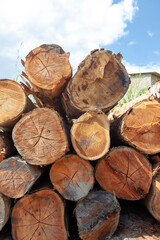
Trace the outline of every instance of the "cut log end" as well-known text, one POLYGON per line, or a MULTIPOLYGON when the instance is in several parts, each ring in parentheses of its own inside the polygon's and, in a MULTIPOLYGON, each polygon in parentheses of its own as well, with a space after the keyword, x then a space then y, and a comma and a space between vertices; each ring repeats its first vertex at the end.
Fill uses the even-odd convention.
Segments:
POLYGON ((151 165, 145 156, 141 154, 135 150, 129 147, 125 147, 121 146, 122 147, 112 148, 110 151, 105 157, 99 160, 96 167, 95 177, 103 189, 112 193, 115 193, 117 197, 128 200, 138 200, 145 197, 149 190, 151 184, 152 178, 152 169, 151 165))
POLYGON ((57 45, 53 44, 47 45, 48 44, 44 44, 39 47, 33 50, 27 55, 25 63, 25 70, 27 75, 30 82, 34 86, 39 90, 42 95, 49 97, 58 97, 61 93, 70 78, 72 74, 72 70, 71 66, 69 62, 69 53, 65 53, 61 47, 57 45))
POLYGON ((154 164, 154 168, 153 174, 154 174, 153 179, 150 190, 148 194, 144 200, 143 202, 146 207, 151 214, 156 220, 160 222, 160 206, 159 202, 160 198, 160 163, 156 164, 154 164), (155 172, 155 175, 154 173, 155 172))
POLYGON ((19 198, 23 196, 30 189, 41 174, 41 170, 39 167, 35 166, 31 166, 25 162, 22 158, 18 156, 14 156, 6 159, 0 163, 0 192, 1 192, 5 195, 11 198, 19 198))
POLYGON ((93 188, 94 182, 94 172, 93 168, 90 163, 73 154, 69 154, 56 161, 52 166, 50 172, 50 178, 53 185, 56 190, 66 199, 74 201, 77 201, 82 198, 86 196, 91 189, 93 188))
POLYGON ((160 120, 160 105, 158 101, 156 100, 145 100, 135 105, 125 114, 121 127, 121 134, 123 138, 127 143, 141 151, 147 154, 155 154, 159 152, 160 150, 160 140, 159 142, 160 126, 159 124, 160 120))
POLYGON ((11 208, 11 199, 7 197, 1 193, 0 194, 0 232, 8 220, 10 216, 11 208))
POLYGON ((96 112, 88 112, 82 115, 76 120, 75 121, 71 129, 71 139, 74 149, 79 156, 87 160, 96 160, 100 158, 105 155, 108 151, 110 146, 109 123, 107 117, 104 113, 94 111, 96 112))
POLYGON ((109 51, 104 50, 100 50, 94 52, 85 58, 79 66, 77 73, 73 77, 68 84, 62 96, 62 100, 63 104, 68 116, 77 118, 83 113, 87 111, 91 111, 95 109, 99 109, 103 111, 109 111, 112 107, 116 105, 117 103, 123 96, 127 90, 130 82, 127 71, 120 61, 116 55, 112 55, 109 51))
POLYGON ((63 156, 69 150, 68 141, 62 120, 56 111, 48 108, 37 108, 25 115, 14 127, 12 135, 15 145, 18 151, 23 158, 29 163, 35 165, 47 165, 52 163, 56 160, 63 156))
POLYGON ((16 82, 12 80, 8 79, 1 79, 0 82, 0 91, 1 95, 0 102, 0 127, 9 127, 14 125, 24 111, 27 105, 27 98, 21 86, 16 82))
POLYGON ((111 237, 115 231, 117 227, 119 220, 120 210, 120 206, 118 202, 115 197, 111 194, 107 192, 103 191, 96 191, 91 193, 87 195, 87 197, 79 201, 76 206, 75 211, 77 222, 79 234, 80 238, 84 240, 104 240, 108 237, 111 237))
POLYGON ((35 193, 29 195, 19 200, 13 208, 11 220, 12 220, 12 235, 14 240, 20 240, 25 239, 23 240, 31 239, 35 240, 40 239, 44 239, 67 240, 68 235, 65 224, 64 219, 64 204, 60 197, 52 190, 47 189, 45 190, 41 190, 35 193))

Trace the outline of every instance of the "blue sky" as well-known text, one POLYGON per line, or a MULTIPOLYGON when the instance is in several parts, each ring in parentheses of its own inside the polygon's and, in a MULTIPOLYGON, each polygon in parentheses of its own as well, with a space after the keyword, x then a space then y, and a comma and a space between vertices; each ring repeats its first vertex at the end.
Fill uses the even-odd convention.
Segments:
POLYGON ((145 70, 148 71, 152 70, 156 71, 156 66, 158 71, 160 74, 160 30, 159 26, 160 20, 160 16, 159 12, 160 8, 160 0, 139 0, 137 2, 138 10, 130 23, 128 23, 127 28, 128 34, 119 39, 115 42, 106 47, 111 48, 115 52, 120 50, 123 54, 125 60, 132 65, 134 71, 134 64, 136 69, 141 71, 145 70))
POLYGON ((79 63, 88 55, 91 50, 101 47, 111 50, 115 53, 121 52, 123 56, 123 62, 129 73, 136 72, 156 71, 160 73, 160 47, 159 43, 160 35, 160 27, 159 29, 160 16, 159 12, 160 8, 160 0, 83 0, 79 1, 71 0, 14 0, 1 0, 0 5, 0 78, 9 78, 14 79, 23 69, 20 63, 21 58, 25 60, 26 55, 33 49, 44 43, 50 44, 52 43, 59 44, 66 52, 70 52, 70 61, 74 71, 75 72, 79 63))

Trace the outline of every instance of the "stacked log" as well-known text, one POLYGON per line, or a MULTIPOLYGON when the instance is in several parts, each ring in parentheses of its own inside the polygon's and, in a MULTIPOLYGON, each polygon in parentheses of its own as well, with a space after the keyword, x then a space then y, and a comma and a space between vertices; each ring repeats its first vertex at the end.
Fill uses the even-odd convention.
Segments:
POLYGON ((121 215, 121 202, 127 200, 131 202, 141 200, 148 210, 156 220, 160 221, 159 198, 160 194, 159 181, 159 165, 155 168, 155 162, 159 164, 160 110, 159 99, 152 97, 153 91, 149 91, 137 99, 121 107, 116 107, 112 113, 108 113, 125 94, 129 86, 130 80, 127 72, 121 61, 122 57, 121 53, 116 54, 104 49, 94 50, 81 62, 75 74, 72 78, 72 70, 69 60, 69 55, 59 46, 54 44, 48 45, 44 44, 30 52, 23 63, 25 70, 22 74, 22 80, 21 85, 13 80, 4 79, 0 80, 0 89, 2 93, 0 108, 0 198, 1 205, 0 214, 0 232, 7 226, 6 221, 10 219, 12 228, 11 235, 14 240, 25 239, 52 240, 102 240, 108 238, 118 239, 117 229, 121 215), (73 220, 77 226, 76 237, 70 236, 73 220), (34 105, 29 98, 31 93, 36 101, 34 105))

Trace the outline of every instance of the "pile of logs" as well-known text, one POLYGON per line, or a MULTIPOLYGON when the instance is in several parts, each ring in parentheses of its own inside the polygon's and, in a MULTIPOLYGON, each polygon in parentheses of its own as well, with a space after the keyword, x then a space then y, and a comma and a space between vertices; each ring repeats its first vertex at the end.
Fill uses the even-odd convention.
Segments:
MULTIPOLYGON (((116 239, 116 229, 120 226, 121 212, 121 201, 136 201, 145 206, 156 220, 160 222, 160 158, 158 154, 160 150, 160 106, 159 99, 152 96, 151 91, 149 91, 138 98, 120 107, 115 107, 117 103, 126 93, 130 83, 130 79, 124 66, 121 62, 122 57, 120 53, 114 54, 110 51, 102 49, 93 50, 80 64, 76 73, 72 77, 72 68, 69 61, 69 55, 59 46, 54 44, 48 45, 44 44, 31 51, 22 62, 25 70, 21 75, 22 79, 21 83, 8 79, 0 79, 0 206, 0 231, 6 224, 11 225, 11 236, 5 239, 22 240, 63 240, 72 239, 93 240, 116 239), (72 231, 77 234, 75 238, 70 237, 72 231), (114 107, 116 108, 111 113, 110 110, 114 107)), ((155 236, 159 240, 160 234, 155 236)))

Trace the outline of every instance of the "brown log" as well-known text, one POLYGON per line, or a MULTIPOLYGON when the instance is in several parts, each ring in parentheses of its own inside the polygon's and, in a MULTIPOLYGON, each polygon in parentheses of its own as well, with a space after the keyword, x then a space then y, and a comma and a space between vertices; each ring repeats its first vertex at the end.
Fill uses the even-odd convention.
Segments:
POLYGON ((153 179, 150 190, 143 202, 146 207, 153 217, 160 222, 160 163, 156 163, 158 164, 154 164, 153 171, 153 179))
POLYGON ((136 104, 125 113, 122 117, 115 120, 111 123, 111 134, 114 141, 114 139, 118 139, 120 140, 126 144, 131 146, 146 154, 155 154, 159 152, 160 152, 160 144, 159 140, 160 126, 160 105, 158 100, 144 100, 136 104))
POLYGON ((69 53, 65 53, 63 49, 59 46, 55 44, 43 44, 30 52, 26 57, 26 60, 24 64, 26 74, 29 81, 34 89, 39 92, 40 96, 40 99, 44 102, 52 101, 53 98, 58 97, 59 97, 61 93, 66 85, 72 74, 72 70, 71 66, 69 62, 69 53))
POLYGON ((1 192, 5 195, 11 198, 19 198, 25 195, 26 191, 27 193, 39 177, 41 174, 42 170, 37 166, 32 166, 27 163, 19 156, 15 156, 7 159, 6 159, 0 163, 0 192, 1 192))
POLYGON ((31 101, 26 95, 20 84, 12 80, 8 79, 1 79, 0 82, 0 91, 1 95, 0 104, 0 127, 5 129, 9 129, 13 127, 15 123, 19 120, 22 114, 29 111, 35 107, 33 103, 31 101))
POLYGON ((104 240, 108 237, 111 237, 115 231, 117 227, 119 219, 120 211, 120 206, 118 202, 115 197, 111 194, 105 191, 100 190, 102 191, 97 191, 89 193, 87 197, 79 201, 75 209, 75 213, 76 215, 79 234, 80 238, 84 240, 104 240))
POLYGON ((116 196, 123 199, 132 200, 138 200, 145 197, 149 190, 151 184, 152 178, 152 169, 151 165, 146 157, 134 149, 130 147, 119 146, 121 147, 112 148, 105 157, 99 160, 96 166, 95 175, 96 178, 102 188, 107 191, 116 194, 116 196))
POLYGON ((0 231, 1 231, 3 227, 4 227, 10 216, 11 208, 11 199, 7 197, 1 193, 0 194, 0 231))
POLYGON ((66 134, 62 120, 58 113, 52 109, 46 108, 37 108, 30 112, 25 115, 15 126, 13 130, 12 135, 14 142, 15 146, 22 157, 29 163, 35 165, 47 165, 52 163, 56 160, 63 156, 69 149, 68 142, 66 134))
POLYGON ((14 155, 16 153, 16 149, 15 149, 13 141, 11 135, 5 132, 1 132, 0 130, 0 162, 1 162, 5 159, 9 157, 14 155))
POLYGON ((44 189, 24 197, 19 200, 15 205, 13 209, 11 218, 12 224, 12 232, 13 240, 26 240, 30 239, 35 240, 67 240, 68 235, 65 224, 64 219, 64 212, 65 208, 64 204, 62 200, 57 193, 50 189, 44 189))
POLYGON ((66 111, 68 116, 77 118, 83 113, 88 111, 92 111, 96 109, 99 109, 103 111, 109 111, 112 107, 116 105, 119 100, 123 97, 127 90, 130 82, 127 71, 121 62, 121 55, 120 53, 116 55, 109 51, 104 50, 100 49, 101 50, 92 51, 81 63, 78 68, 78 70, 71 80, 69 82, 62 96, 62 102, 66 111))
POLYGON ((90 163, 73 154, 69 154, 56 161, 52 166, 50 172, 50 178, 53 185, 56 190, 66 199, 74 201, 77 201, 82 198, 86 196, 93 187, 94 183, 94 172, 93 168, 90 163))
POLYGON ((108 152, 110 145, 110 131, 109 122, 107 116, 102 112, 98 112, 94 111, 96 112, 89 112, 85 113, 78 118, 79 119, 75 120, 73 125, 71 129, 71 139, 73 147, 77 154, 81 157, 87 160, 96 160, 102 157, 108 152))

